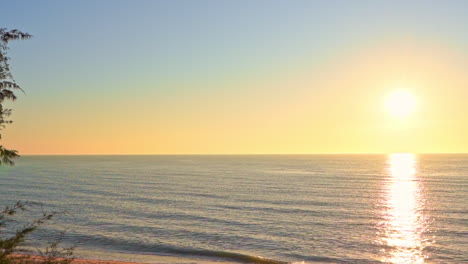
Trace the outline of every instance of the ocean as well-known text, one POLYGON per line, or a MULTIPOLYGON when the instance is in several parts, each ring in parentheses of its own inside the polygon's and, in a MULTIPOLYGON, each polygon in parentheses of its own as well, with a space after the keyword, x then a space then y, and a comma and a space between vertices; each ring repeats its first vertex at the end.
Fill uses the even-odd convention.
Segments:
MULTIPOLYGON (((57 238, 64 230, 63 245, 76 245, 76 254, 83 258, 135 261, 153 263, 244 263, 277 264, 297 262, 314 263, 468 263, 468 154, 392 154, 388 155, 230 155, 116 156, 23 156, 14 167, 0 166, 0 205, 4 206, 20 200, 43 203, 40 210, 61 212, 52 222, 41 227, 31 238, 30 248, 42 246, 46 241, 57 238)), ((32 216, 18 216, 21 221, 32 216)), ((33 214, 38 208, 24 214, 33 214)))

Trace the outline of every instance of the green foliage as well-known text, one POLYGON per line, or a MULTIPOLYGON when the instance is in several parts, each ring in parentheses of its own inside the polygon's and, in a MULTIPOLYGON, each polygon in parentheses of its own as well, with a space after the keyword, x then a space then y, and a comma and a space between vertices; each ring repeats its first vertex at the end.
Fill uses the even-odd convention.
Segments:
POLYGON ((41 225, 50 220, 58 213, 56 212, 46 212, 42 211, 39 217, 23 226, 18 230, 9 235, 5 235, 5 231, 8 227, 9 224, 17 223, 13 219, 18 213, 26 211, 32 206, 38 205, 31 203, 18 202, 12 206, 6 206, 0 213, 0 264, 30 264, 34 263, 55 264, 68 264, 73 261, 74 257, 73 253, 74 247, 62 248, 59 245, 63 237, 63 232, 60 237, 60 238, 50 243, 50 245, 43 250, 38 250, 39 257, 37 257, 26 255, 17 255, 21 252, 20 247, 25 245, 27 236, 41 226, 41 225))
POLYGON ((11 160, 18 157, 19 157, 16 150, 9 150, 0 145, 0 165, 4 165, 2 164, 9 165, 14 165, 14 162, 11 160))
MULTIPOLYGON (((7 118, 11 115, 12 110, 3 108, 3 103, 8 100, 13 101, 17 99, 15 92, 18 90, 23 91, 21 87, 16 83, 10 70, 9 59, 10 59, 7 55, 8 45, 9 41, 27 39, 33 36, 29 34, 16 30, 8 30, 4 28, 0 28, 0 130, 4 128, 4 126, 13 122, 7 118)), ((0 144, 0 165, 4 164, 9 165, 14 165, 13 159, 19 157, 16 150, 8 150, 0 144)))
MULTIPOLYGON (((18 202, 11 206, 6 206, 0 213, 0 264, 35 264, 39 263, 50 264, 68 264, 74 259, 73 254, 73 247, 65 248, 59 248, 60 239, 53 242, 43 251, 38 250, 39 256, 19 255, 19 248, 25 245, 27 236, 34 231, 41 225, 50 220, 58 213, 56 212, 44 212, 43 210, 39 216, 17 230, 12 232, 15 227, 8 229, 10 224, 16 223, 13 218, 20 212, 26 211, 36 204, 30 203, 18 202)), ((3 108, 3 103, 8 100, 12 101, 16 100, 15 90, 23 91, 21 87, 16 83, 10 71, 9 57, 7 57, 8 43, 13 40, 28 39, 32 35, 16 30, 8 30, 4 28, 0 28, 0 130, 4 128, 6 124, 13 122, 7 118, 11 115, 12 110, 3 108)), ((14 165, 13 159, 20 157, 16 150, 9 150, 0 144, 0 165, 14 165)))

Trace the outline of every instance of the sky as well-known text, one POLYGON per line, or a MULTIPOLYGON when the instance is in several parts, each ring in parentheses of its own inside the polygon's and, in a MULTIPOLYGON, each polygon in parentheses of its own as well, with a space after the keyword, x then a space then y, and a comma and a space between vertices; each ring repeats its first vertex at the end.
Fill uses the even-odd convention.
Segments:
POLYGON ((35 36, 29 40, 12 42, 10 46, 11 68, 16 80, 27 92, 12 103, 14 123, 3 130, 0 144, 18 150, 22 155, 99 154, 277 154, 330 153, 381 153, 404 152, 427 153, 468 153, 468 33, 468 1, 340 1, 336 0, 298 1, 267 0, 229 1, 84 0, 80 1, 2 1, 0 27, 25 31, 35 36), (385 102, 392 92, 403 89, 414 96, 414 110, 406 116, 393 117, 385 107, 385 102))

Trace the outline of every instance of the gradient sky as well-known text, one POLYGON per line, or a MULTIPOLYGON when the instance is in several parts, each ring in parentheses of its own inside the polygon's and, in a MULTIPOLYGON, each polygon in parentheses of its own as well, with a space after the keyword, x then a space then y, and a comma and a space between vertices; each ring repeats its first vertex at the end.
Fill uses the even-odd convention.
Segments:
POLYGON ((34 39, 11 43, 10 55, 13 72, 17 81, 27 92, 12 104, 14 123, 3 131, 2 144, 23 154, 191 154, 318 153, 455 152, 468 152, 468 105, 468 1, 259 1, 118 1, 114 0, 52 1, 1 1, 0 27, 19 29, 34 35, 34 39), (398 87, 403 87, 412 93, 417 101, 416 111, 407 117, 396 119, 384 110, 385 98, 398 87))

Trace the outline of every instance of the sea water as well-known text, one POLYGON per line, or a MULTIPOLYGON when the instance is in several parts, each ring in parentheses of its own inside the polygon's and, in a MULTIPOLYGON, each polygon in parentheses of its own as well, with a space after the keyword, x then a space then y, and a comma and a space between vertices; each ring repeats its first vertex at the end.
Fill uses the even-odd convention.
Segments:
POLYGON ((78 256, 88 258, 163 263, 207 263, 212 262, 251 263, 456 263, 468 262, 468 155, 436 155, 393 154, 387 155, 216 155, 132 156, 23 156, 14 167, 0 167, 0 205, 5 206, 19 200, 43 203, 41 210, 62 212, 52 222, 41 227, 31 238, 30 247, 43 246, 46 241, 56 239, 64 230, 63 245, 75 245, 78 256))

